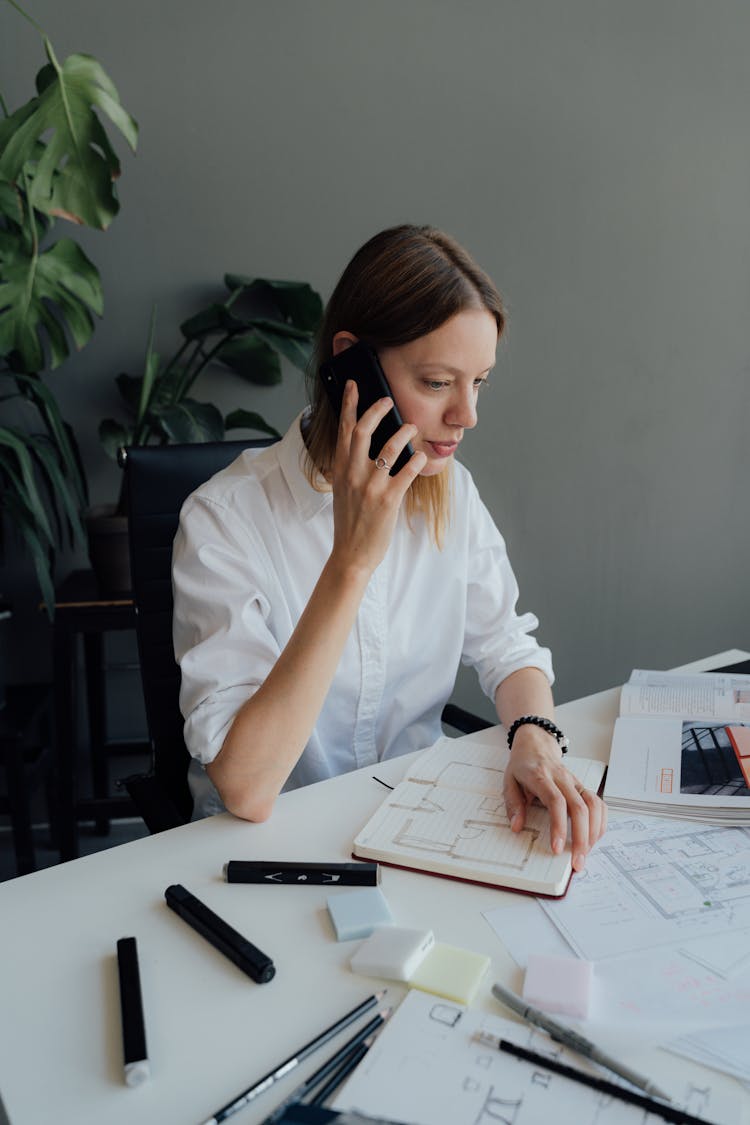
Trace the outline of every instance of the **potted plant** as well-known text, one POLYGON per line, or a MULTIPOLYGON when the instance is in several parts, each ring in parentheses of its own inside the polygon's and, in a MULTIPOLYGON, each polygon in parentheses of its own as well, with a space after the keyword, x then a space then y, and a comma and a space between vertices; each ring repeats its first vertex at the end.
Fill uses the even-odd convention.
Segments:
MULTIPOLYGON (((309 360, 313 337, 323 309, 320 296, 305 282, 272 280, 227 273, 224 279, 227 295, 188 318, 180 327, 182 339, 174 354, 164 362, 154 349, 155 317, 152 313, 142 375, 121 374, 115 380, 128 417, 125 423, 107 418, 99 424, 99 436, 108 455, 119 460, 128 446, 222 440, 227 430, 243 428, 279 437, 279 432, 257 412, 239 408, 224 416, 211 401, 198 401, 192 394, 196 381, 223 367, 250 384, 267 386, 280 382, 282 357, 304 372, 309 360)), ((122 487, 118 503, 98 510, 88 520, 90 555, 102 588, 115 591, 129 588, 129 577, 125 499, 122 487)))
POLYGON ((109 119, 135 151, 138 126, 121 105, 116 89, 99 63, 91 56, 75 53, 60 63, 47 36, 14 0, 7 1, 41 33, 48 61, 36 76, 36 95, 10 114, 0 98, 4 119, 0 121, 0 401, 7 419, 0 427, 0 511, 17 530, 30 553, 48 613, 54 612, 54 550, 65 541, 83 542, 81 512, 86 502, 86 483, 74 435, 62 417, 54 395, 42 378, 43 371, 56 369, 70 354, 71 346, 82 349, 94 333, 94 316, 102 316, 103 303, 99 272, 74 239, 51 240, 56 218, 105 230, 120 209, 114 186, 121 167, 101 119, 109 119))

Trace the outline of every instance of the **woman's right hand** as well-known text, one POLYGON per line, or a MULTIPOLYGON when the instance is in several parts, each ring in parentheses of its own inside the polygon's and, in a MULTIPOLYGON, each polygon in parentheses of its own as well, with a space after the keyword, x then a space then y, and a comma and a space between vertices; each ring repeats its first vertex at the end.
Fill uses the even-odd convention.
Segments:
POLYGON ((382 560, 389 546, 400 508, 407 491, 426 463, 427 457, 422 451, 416 452, 396 475, 391 476, 388 467, 393 465, 407 444, 417 434, 417 426, 404 424, 379 453, 385 463, 380 466, 369 457, 372 434, 394 404, 390 398, 383 398, 371 406, 358 421, 356 414, 358 395, 356 384, 350 379, 345 386, 332 474, 334 526, 334 544, 331 558, 346 568, 353 568, 370 575, 382 560))

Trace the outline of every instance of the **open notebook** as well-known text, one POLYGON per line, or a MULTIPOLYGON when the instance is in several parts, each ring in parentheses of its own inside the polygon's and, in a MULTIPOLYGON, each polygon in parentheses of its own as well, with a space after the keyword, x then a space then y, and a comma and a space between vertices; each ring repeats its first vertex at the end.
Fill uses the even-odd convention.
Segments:
MULTIPOLYGON (((534 805, 528 811, 525 826, 518 834, 511 831, 505 810, 502 788, 508 753, 499 736, 493 745, 485 738, 442 739, 415 759, 406 777, 390 794, 354 840, 353 852, 355 856, 428 872, 546 896, 561 896, 566 890, 572 872, 570 846, 557 856, 550 849, 548 812, 534 805)), ((564 763, 587 788, 597 792, 606 766, 601 762, 568 756, 564 763)))

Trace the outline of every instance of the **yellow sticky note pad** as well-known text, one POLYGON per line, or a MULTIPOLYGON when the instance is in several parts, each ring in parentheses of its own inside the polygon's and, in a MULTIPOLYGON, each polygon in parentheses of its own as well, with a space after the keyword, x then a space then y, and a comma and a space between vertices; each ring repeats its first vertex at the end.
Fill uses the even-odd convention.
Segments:
POLYGON ((480 983, 490 964, 490 957, 444 944, 436 943, 407 981, 409 988, 416 988, 462 1004, 470 1004, 474 998, 480 983))

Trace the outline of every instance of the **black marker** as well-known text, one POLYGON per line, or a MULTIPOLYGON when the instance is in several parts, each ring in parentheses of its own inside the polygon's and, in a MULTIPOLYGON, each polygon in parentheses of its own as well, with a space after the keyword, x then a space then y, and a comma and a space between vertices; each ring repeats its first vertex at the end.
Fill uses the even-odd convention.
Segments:
POLYGON ((263 883, 314 885, 376 886, 379 882, 379 868, 377 863, 364 862, 348 863, 304 863, 261 861, 235 861, 227 862, 224 868, 225 880, 230 883, 258 884, 263 883))
POLYGON ((490 1033, 480 1032, 477 1036, 478 1040, 501 1051, 533 1064, 540 1069, 552 1072, 605 1094, 643 1109, 646 1116, 655 1115, 678 1125, 712 1125, 708 1120, 690 1114, 676 1106, 637 1092, 596 1075, 586 1073, 559 1061, 500 1038, 490 1033))
POLYGON ((269 981, 276 975, 272 960, 182 886, 178 884, 169 886, 165 892, 166 903, 188 924, 255 981, 262 984, 269 981))
POLYGON ((123 1045, 125 1083, 134 1088, 150 1077, 150 1069, 147 1053, 136 939, 132 937, 125 937, 117 940, 117 952, 123 1045))

